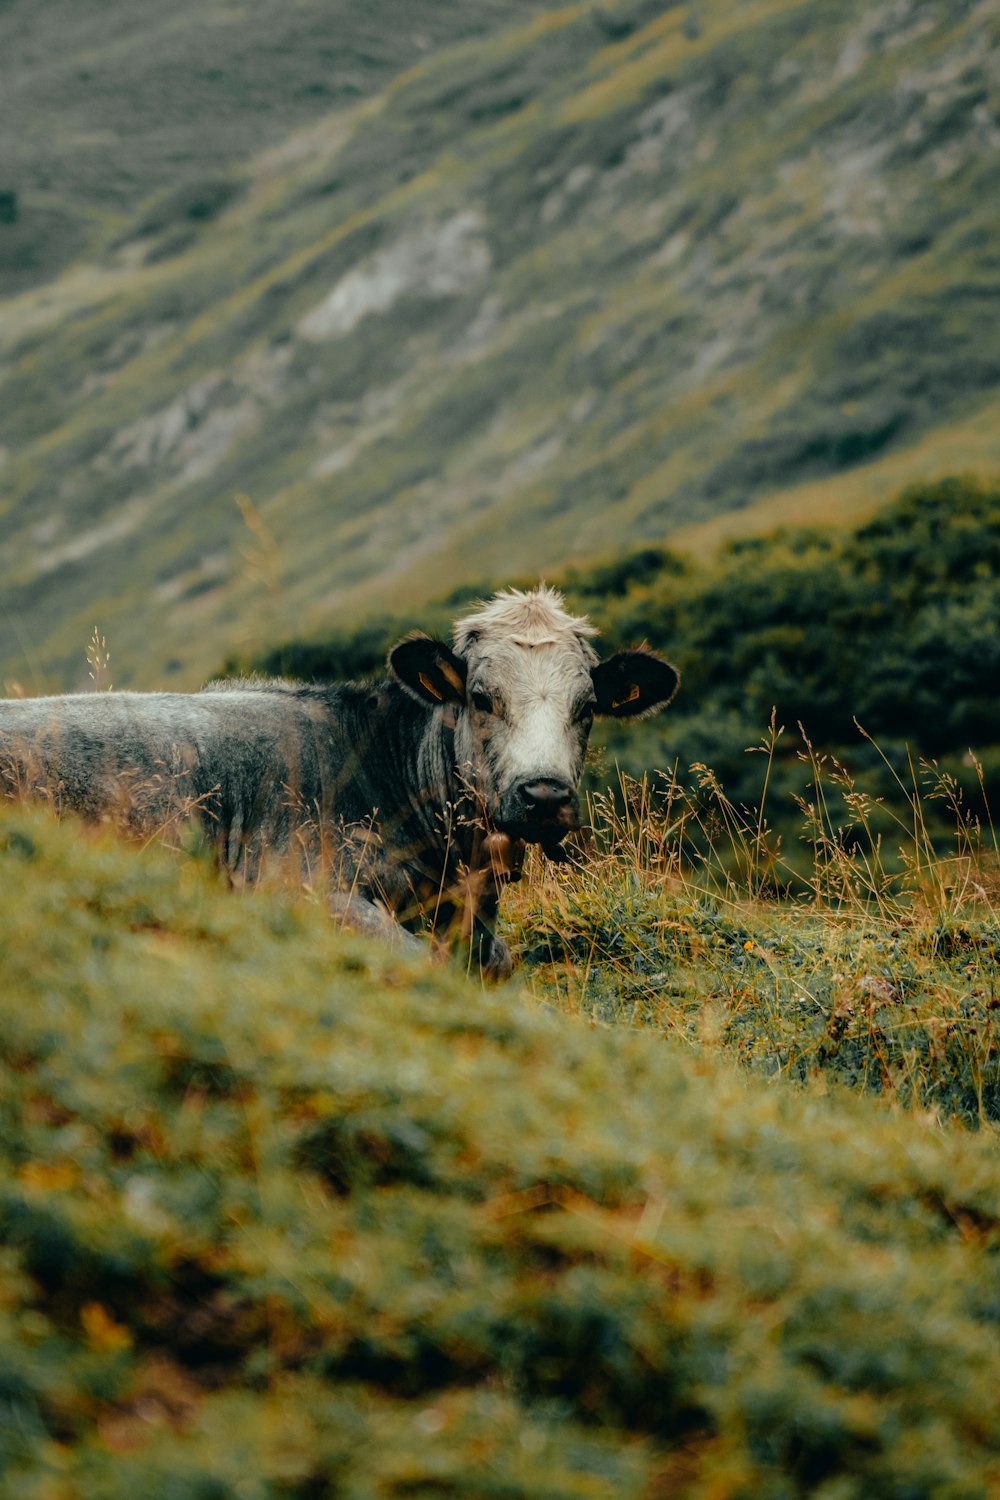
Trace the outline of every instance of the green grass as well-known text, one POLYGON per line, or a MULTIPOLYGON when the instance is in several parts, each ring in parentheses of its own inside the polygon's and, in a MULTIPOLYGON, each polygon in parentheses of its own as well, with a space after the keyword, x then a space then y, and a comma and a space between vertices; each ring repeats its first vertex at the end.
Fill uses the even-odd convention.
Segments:
MULTIPOLYGON (((278 893, 224 893, 196 860, 150 848, 141 853, 30 811, 9 809, 0 821, 2 994, 0 1219, 5 1273, 0 1388, 9 1419, 0 1448, 3 1487, 28 1497, 253 1495, 701 1496, 986 1497, 1000 1474, 996 1259, 1000 1179, 991 1129, 974 1136, 927 1113, 856 1097, 832 1069, 827 1091, 737 1067, 720 996, 689 994, 690 1025, 639 1036, 627 997, 616 1024, 586 1025, 512 986, 493 994, 421 959, 403 961, 331 932, 319 909, 278 893)), ((816 973, 804 947, 862 935, 820 911, 789 927, 705 896, 696 910, 620 847, 590 880, 591 919, 601 903, 630 945, 660 934, 667 1008, 690 975, 715 968, 721 985, 747 994, 749 966, 816 973)), ((570 946, 580 933, 566 917, 583 885, 513 919, 524 944, 557 927, 570 946)), ((928 1008, 948 963, 956 986, 973 948, 938 946, 909 995, 928 1008)))
POLYGON ((589 851, 556 868, 536 860, 506 912, 532 994, 562 1010, 608 1024, 655 1030, 692 1050, 728 1053, 754 1076, 856 1089, 969 1126, 1000 1122, 1000 989, 998 983, 1000 870, 994 834, 957 807, 960 820, 948 839, 928 827, 931 805, 914 795, 906 817, 893 817, 891 836, 876 830, 878 808, 827 761, 813 756, 810 802, 801 806, 798 848, 774 834, 774 821, 788 828, 765 762, 758 805, 749 809, 731 802, 711 771, 697 766, 697 785, 661 778, 637 783, 623 777, 620 797, 600 793, 593 801, 589 851))
POLYGON ((196 686, 224 654, 369 616, 388 600, 409 612, 462 581, 556 567, 734 515, 859 514, 911 479, 1000 465, 996 439, 995 200, 989 175, 998 107, 989 64, 999 43, 992 13, 934 5, 886 26, 864 6, 722 3, 672 8, 629 0, 502 13, 496 6, 427 9, 427 47, 415 62, 409 30, 391 27, 364 67, 357 101, 329 114, 298 88, 317 67, 319 11, 254 2, 242 15, 179 11, 138 70, 128 66, 143 38, 123 0, 101 22, 118 28, 103 87, 119 76, 113 144, 69 150, 84 99, 76 20, 40 49, 35 30, 54 14, 17 4, 4 18, 36 61, 17 86, 50 112, 57 84, 64 104, 46 138, 27 120, 17 146, 53 177, 53 212, 88 199, 86 262, 3 303, 0 342, 0 508, 5 534, 0 674, 36 689, 77 685, 94 622, 108 635, 121 684, 196 686), (417 277, 339 337, 311 340, 302 323, 332 290, 403 264, 417 277), (249 496, 273 535, 282 568, 267 592, 247 568, 239 496, 249 496), (133 119, 159 66, 172 78, 195 52, 199 59, 152 135, 133 119), (474 254, 460 266, 426 246, 457 214, 472 214, 474 254), (151 192, 110 202, 111 178, 129 183, 129 163, 151 192), (226 130, 215 132, 213 99, 226 102, 226 130), (209 79, 218 47, 229 51, 221 79, 209 79))

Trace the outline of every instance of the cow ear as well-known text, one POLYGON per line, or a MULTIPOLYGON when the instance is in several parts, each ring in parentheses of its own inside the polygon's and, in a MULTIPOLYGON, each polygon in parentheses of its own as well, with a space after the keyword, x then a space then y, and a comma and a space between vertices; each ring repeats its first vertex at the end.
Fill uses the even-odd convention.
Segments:
POLYGON ((416 632, 396 644, 389 653, 388 664, 391 671, 403 687, 421 701, 435 706, 450 705, 465 705, 466 663, 447 644, 416 632))
POLYGON ((667 705, 673 697, 679 684, 679 674, 675 668, 648 650, 639 649, 620 652, 590 669, 597 701, 596 712, 602 715, 618 717, 630 717, 652 712, 667 705))

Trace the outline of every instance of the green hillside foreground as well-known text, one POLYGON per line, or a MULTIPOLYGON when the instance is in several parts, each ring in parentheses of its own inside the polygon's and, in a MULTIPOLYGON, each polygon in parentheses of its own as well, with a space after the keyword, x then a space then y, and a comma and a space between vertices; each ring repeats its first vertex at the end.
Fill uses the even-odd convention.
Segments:
MULTIPOLYGON (((449 45, 443 21, 415 66, 399 74, 396 44, 368 77, 382 79, 351 107, 318 114, 276 143, 247 132, 249 157, 212 166, 186 157, 168 186, 161 157, 148 201, 101 211, 67 272, 0 303, 0 674, 32 691, 87 684, 84 648, 96 623, 109 641, 117 686, 197 685, 225 654, 394 608, 410 610, 485 571, 501 579, 650 541, 754 507, 859 514, 912 478, 1000 467, 997 266, 998 17, 995 7, 908 0, 887 9, 801 0, 582 0, 449 45)), ((252 109, 272 4, 255 0, 238 12, 172 12, 168 44, 222 77, 198 81, 186 141, 209 141, 228 100, 236 126, 252 109)), ((315 73, 314 8, 284 7, 275 78, 315 73)), ((123 84, 121 126, 108 150, 129 182, 129 99, 123 84)), ((86 105, 85 85, 75 80, 51 135, 58 142, 86 105)), ((65 192, 85 191, 99 148, 61 168, 65 192)), ((71 72, 79 33, 54 26, 47 45, 71 72)), ((138 168, 177 125, 170 115, 160 139, 135 131, 138 168)))
POLYGON ((315 904, 274 893, 226 893, 197 859, 154 848, 138 850, 21 808, 0 817, 1 1107, 0 1490, 30 1500, 337 1496, 728 1497, 986 1498, 1000 1484, 999 1165, 993 1131, 971 1133, 861 1098, 746 1079, 710 1040, 684 1047, 619 1027, 590 1027, 530 1003, 516 985, 485 993, 452 969, 392 956, 331 931, 315 904))

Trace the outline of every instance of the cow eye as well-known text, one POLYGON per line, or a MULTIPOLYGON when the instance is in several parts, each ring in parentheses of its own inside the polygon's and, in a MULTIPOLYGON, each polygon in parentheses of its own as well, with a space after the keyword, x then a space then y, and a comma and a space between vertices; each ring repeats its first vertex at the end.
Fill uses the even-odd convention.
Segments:
POLYGON ((474 691, 472 694, 472 703, 476 710, 482 713, 492 715, 494 711, 494 707, 492 697, 488 694, 481 691, 474 691))
POLYGON ((588 724, 593 720, 595 709, 595 705, 593 701, 586 701, 577 708, 575 716, 578 723, 588 724))

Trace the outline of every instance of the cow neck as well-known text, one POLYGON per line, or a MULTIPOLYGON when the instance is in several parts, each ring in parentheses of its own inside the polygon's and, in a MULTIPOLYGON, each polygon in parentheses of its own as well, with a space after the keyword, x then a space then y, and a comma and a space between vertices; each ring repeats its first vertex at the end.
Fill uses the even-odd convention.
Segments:
POLYGON ((473 831, 468 827, 470 800, 457 772, 453 735, 443 711, 424 706, 392 681, 382 684, 363 717, 370 722, 358 725, 358 732, 373 738, 374 754, 364 758, 372 803, 394 824, 395 833, 385 851, 402 850, 402 864, 436 883, 468 858, 473 845, 473 831))
POLYGON ((431 709, 427 711, 417 759, 418 800, 428 835, 432 837, 437 869, 453 869, 463 863, 469 863, 473 849, 478 845, 480 836, 476 824, 476 802, 467 778, 460 775, 456 759, 453 720, 447 710, 431 709))

